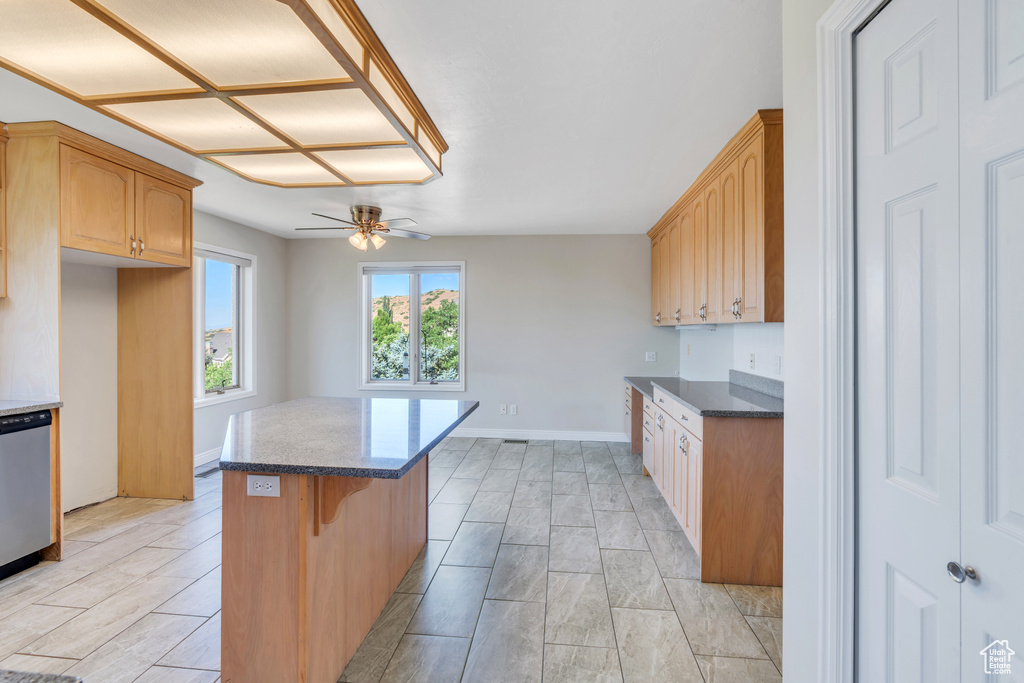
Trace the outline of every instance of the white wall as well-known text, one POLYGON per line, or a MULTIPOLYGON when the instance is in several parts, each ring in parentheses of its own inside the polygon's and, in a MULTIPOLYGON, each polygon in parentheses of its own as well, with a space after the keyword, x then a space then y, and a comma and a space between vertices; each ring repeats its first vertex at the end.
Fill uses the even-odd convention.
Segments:
POLYGON ((61 465, 64 512, 117 496, 117 270, 112 268, 61 263, 61 327, 60 342, 61 400, 65 403, 60 412, 61 426, 61 465))
POLYGON ((784 480, 784 646, 785 678, 788 683, 817 683, 819 587, 817 573, 819 569, 819 459, 821 428, 818 394, 820 378, 819 326, 821 310, 820 247, 818 211, 816 45, 815 24, 832 0, 783 0, 783 41, 785 133, 785 288, 787 327, 785 355, 786 377, 785 471, 784 480))
POLYGON ((784 341, 784 323, 747 323, 742 324, 719 324, 714 331, 699 327, 679 330, 680 376, 693 381, 728 381, 730 368, 779 380, 785 380, 784 341), (755 356, 755 368, 750 368, 750 356, 753 352, 755 356), (782 360, 777 372, 776 359, 782 360))
POLYGON ((381 251, 359 252, 342 239, 289 241, 288 364, 288 396, 385 396, 455 397, 481 401, 481 407, 463 425, 477 430, 586 432, 622 435, 625 431, 621 400, 623 375, 674 375, 679 367, 679 347, 676 332, 650 326, 650 242, 645 235, 628 236, 438 237, 422 242, 392 238, 381 251), (358 261, 396 261, 465 260, 465 278, 467 391, 418 394, 358 391, 359 355, 357 305, 358 261), (517 403, 519 415, 499 415, 498 405, 517 403), (645 363, 644 351, 657 351, 657 362, 645 363))
POLYGON ((245 252, 257 256, 256 280, 256 396, 195 409, 194 428, 194 448, 197 456, 204 455, 206 460, 216 451, 217 457, 223 443, 228 419, 231 414, 283 401, 286 397, 286 359, 287 333, 284 322, 286 316, 287 254, 286 240, 197 210, 193 218, 194 241, 245 252))

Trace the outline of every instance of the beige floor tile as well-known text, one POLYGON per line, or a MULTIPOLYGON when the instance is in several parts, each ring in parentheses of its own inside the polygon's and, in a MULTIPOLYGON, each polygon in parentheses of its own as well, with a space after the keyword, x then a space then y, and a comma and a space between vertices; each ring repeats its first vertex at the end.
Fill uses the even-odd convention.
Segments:
POLYGON ((463 683, 472 683, 506 681, 518 683, 540 682, 542 678, 542 669, 544 629, 544 604, 535 603, 487 600, 484 604, 469 653, 463 678, 463 683))
POLYGON ((181 555, 183 551, 157 548, 141 548, 118 561, 38 601, 39 604, 56 605, 70 607, 90 608, 131 585, 143 577, 181 555))
POLYGON ((221 613, 218 612, 173 649, 155 663, 162 666, 219 671, 220 667, 221 643, 221 613))
POLYGON ((149 545, 154 547, 190 550, 220 533, 222 525, 222 512, 219 508, 193 521, 188 523, 177 530, 162 537, 149 545))
POLYGON ((6 658, 82 613, 84 610, 71 608, 36 605, 30 605, 0 620, 0 659, 6 658))
POLYGON ((188 579, 169 577, 150 576, 142 579, 86 611, 21 650, 21 653, 80 659, 85 657, 109 640, 120 633, 191 583, 188 579))
POLYGON ((782 589, 777 587, 734 585, 727 585, 726 587, 741 613, 748 616, 782 617, 782 589))
POLYGON ((544 656, 544 683, 622 683, 622 678, 617 650, 613 648, 600 648, 552 644, 546 644, 544 656))
POLYGON ((342 674, 340 681, 355 683, 362 683, 378 681, 384 672, 396 649, 421 599, 421 595, 396 593, 388 602, 342 674))
POLYGON ((220 679, 217 672, 154 666, 149 669, 134 682, 137 683, 215 683, 220 679))
POLYGON ((123 532, 84 551, 60 563, 70 569, 75 569, 91 572, 97 571, 148 545, 159 538, 178 529, 176 525, 140 523, 123 532))
POLYGON ((51 563, 50 565, 32 572, 24 572, 20 579, 4 584, 0 591, 0 620, 6 619, 10 615, 44 598, 48 595, 87 576, 88 572, 68 568, 65 563, 51 563))
POLYGON ((745 618, 771 659, 781 672, 783 669, 783 662, 782 658, 783 648, 783 622, 782 618, 766 617, 757 617, 751 616, 745 618))
POLYGON ((651 683, 655 681, 671 681, 675 683, 703 683, 703 678, 691 652, 675 613, 667 611, 613 608, 612 612, 624 683, 651 683))
POLYGON ((761 660, 715 657, 697 655, 696 660, 707 683, 781 683, 782 677, 774 664, 768 660, 761 660))
POLYGON ((83 541, 73 541, 65 539, 62 546, 62 553, 65 560, 78 554, 83 551, 93 547, 96 543, 83 541))
POLYGON ((722 585, 705 583, 698 580, 666 579, 665 583, 693 652, 702 655, 758 659, 768 658, 764 649, 722 585))
POLYGON ((380 683, 459 683, 470 646, 471 639, 407 634, 401 640, 382 678, 380 683))
POLYGON ((154 612, 172 614, 196 616, 210 618, 220 611, 221 603, 221 568, 218 567, 155 609, 154 612))
POLYGON ((55 674, 62 674, 79 660, 71 659, 45 657, 16 654, 0 661, 0 670, 5 670, 36 673, 55 674))
POLYGON ((186 552, 176 559, 155 571, 155 575, 197 579, 201 578, 221 564, 221 535, 218 534, 193 549, 186 552))
POLYGON ((141 675, 163 656, 174 648, 204 623, 203 618, 175 615, 148 614, 68 670, 68 675, 79 676, 88 681, 93 680, 109 683, 130 683, 141 675))

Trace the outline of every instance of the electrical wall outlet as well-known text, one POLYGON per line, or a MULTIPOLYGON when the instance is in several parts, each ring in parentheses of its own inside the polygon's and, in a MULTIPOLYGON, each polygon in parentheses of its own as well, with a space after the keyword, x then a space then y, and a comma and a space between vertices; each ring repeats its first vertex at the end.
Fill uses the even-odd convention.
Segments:
POLYGON ((513 415, 517 415, 517 405, 515 404, 511 404, 510 407, 510 413, 513 415))
POLYGON ((504 415, 506 415, 508 411, 507 406, 506 404, 501 404, 499 408, 499 414, 504 415))
POLYGON ((656 362, 657 357, 657 353, 655 352, 646 352, 646 359, 645 357, 646 362, 656 362))
POLYGON ((750 369, 755 369, 755 354, 751 352, 750 357, 750 369))
POLYGON ((247 474, 247 496, 280 497, 280 477, 277 475, 261 475, 247 474))

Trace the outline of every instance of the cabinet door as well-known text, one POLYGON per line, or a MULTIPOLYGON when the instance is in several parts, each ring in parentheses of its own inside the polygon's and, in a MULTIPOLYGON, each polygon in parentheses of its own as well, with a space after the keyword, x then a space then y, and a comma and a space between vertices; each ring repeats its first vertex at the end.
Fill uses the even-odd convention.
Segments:
POLYGON ((702 442, 690 435, 687 462, 684 529, 698 554, 700 553, 702 478, 702 442))
POLYGON ((677 425, 675 429, 675 451, 673 479, 673 509, 681 520, 685 518, 686 506, 687 450, 691 439, 683 427, 677 425))
POLYGON ((682 212, 678 220, 677 237, 674 251, 674 255, 678 265, 678 272, 675 283, 676 301, 676 306, 673 312, 673 324, 685 324, 692 322, 693 312, 693 292, 692 279, 693 257, 693 216, 692 207, 687 207, 682 212))
POLYGON ((656 326, 660 324, 661 314, 661 258, 662 236, 659 235, 652 239, 651 248, 651 269, 652 279, 651 283, 652 301, 651 315, 652 325, 656 326))
POLYGON ((191 266, 191 222, 192 216, 190 191, 149 176, 137 174, 135 199, 137 235, 139 241, 137 258, 148 261, 186 267, 191 266))
POLYGON ((649 476, 653 476, 654 468, 654 436, 649 432, 643 429, 642 457, 645 473, 649 476))
POLYGON ((720 186, 721 202, 720 206, 721 226, 721 262, 720 318, 721 322, 735 322, 736 319, 732 312, 733 302, 740 296, 738 285, 738 256, 740 240, 738 217, 738 162, 733 162, 721 175, 720 186))
POLYGON ((129 257, 134 255, 132 245, 135 221, 134 171, 66 145, 60 145, 61 242, 62 246, 111 255, 129 257))
POLYGON ((666 435, 667 423, 668 422, 663 413, 659 411, 655 416, 654 443, 654 463, 653 478, 659 490, 663 490, 663 481, 665 466, 665 456, 666 436, 670 437, 672 435, 666 435))
POLYGON ((660 325, 669 326, 676 324, 673 317, 678 305, 678 289, 679 265, 676 253, 678 246, 678 227, 674 225, 668 228, 665 233, 661 250, 661 278, 660 282, 661 292, 661 318, 660 325))
POLYGON ((704 281, 705 290, 703 303, 706 307, 705 312, 705 322, 714 323, 725 321, 722 317, 722 236, 720 179, 715 178, 706 189, 704 194, 706 215, 704 236, 705 242, 706 269, 704 281))
POLYGON ((701 315, 706 300, 707 288, 707 228, 706 221, 708 213, 704 195, 702 194, 694 200, 692 207, 693 220, 692 243, 692 264, 691 273, 688 279, 692 292, 692 302, 687 322, 694 324, 700 324, 704 322, 701 315))
POLYGON ((737 295, 740 299, 741 322, 760 322, 764 320, 764 227, 763 223, 764 211, 764 146, 763 134, 758 134, 742 152, 739 159, 739 218, 738 265, 738 288, 737 295))

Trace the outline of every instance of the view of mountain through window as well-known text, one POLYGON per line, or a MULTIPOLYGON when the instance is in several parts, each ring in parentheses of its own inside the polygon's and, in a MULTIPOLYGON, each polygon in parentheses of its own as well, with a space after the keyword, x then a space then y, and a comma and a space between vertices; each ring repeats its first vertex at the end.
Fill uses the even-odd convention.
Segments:
POLYGON ((414 382, 437 383, 459 382, 460 376, 460 273, 407 272, 403 273, 377 273, 370 275, 372 330, 372 355, 370 378, 375 381, 395 380, 409 382, 412 369, 419 370, 414 382), (415 368, 414 350, 418 351, 419 367, 415 368), (410 308, 410 299, 418 296, 419 302, 410 308))

